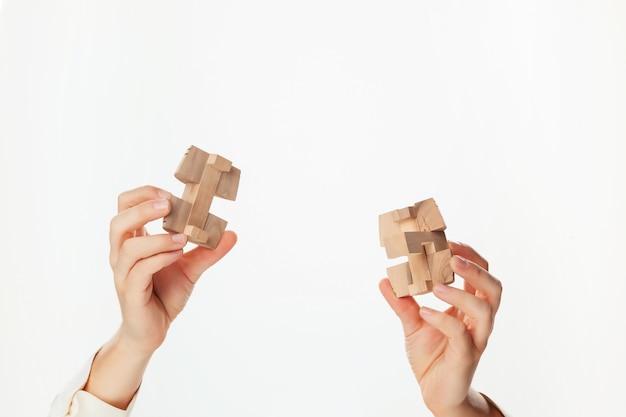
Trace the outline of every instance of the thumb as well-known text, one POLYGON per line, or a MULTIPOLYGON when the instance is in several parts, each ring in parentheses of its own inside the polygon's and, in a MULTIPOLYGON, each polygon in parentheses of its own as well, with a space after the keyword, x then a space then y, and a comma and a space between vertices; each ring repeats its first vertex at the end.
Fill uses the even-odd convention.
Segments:
POLYGON ((421 307, 412 296, 398 298, 395 294, 388 278, 385 278, 379 282, 379 288, 385 299, 392 309, 400 319, 402 324, 405 336, 408 336, 414 333, 421 328, 424 322, 419 313, 421 307))
POLYGON ((233 248, 237 241, 237 236, 234 231, 226 230, 215 249, 211 249, 199 246, 185 253, 180 261, 181 269, 190 280, 195 284, 203 273, 210 267, 216 263, 221 259, 233 248))

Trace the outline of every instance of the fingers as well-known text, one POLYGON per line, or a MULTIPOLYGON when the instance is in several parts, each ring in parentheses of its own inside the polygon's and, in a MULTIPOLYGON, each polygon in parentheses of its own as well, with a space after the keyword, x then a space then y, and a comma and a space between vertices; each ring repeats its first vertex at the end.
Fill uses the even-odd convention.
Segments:
POLYGON ((392 309, 400 319, 406 337, 416 332, 421 327, 423 323, 419 314, 420 307, 413 297, 404 297, 398 298, 395 294, 388 278, 385 278, 379 282, 379 288, 383 296, 392 309))
POLYGON ((159 198, 159 199, 144 201, 121 212, 111 220, 109 240, 110 240, 110 259, 111 265, 115 264, 119 258, 119 253, 123 244, 131 237, 137 236, 136 230, 142 230, 148 222, 164 217, 170 211, 170 203, 168 199, 159 198))
POLYGON ((181 268, 192 283, 196 283, 202 274, 206 270, 217 262, 229 252, 233 248, 237 241, 237 236, 234 231, 227 230, 223 234, 216 248, 210 249, 199 246, 191 250, 184 254, 180 261, 181 268))
POLYGON ((476 251, 472 247, 468 245, 456 242, 449 242, 452 251, 454 255, 458 255, 475 263, 483 268, 483 269, 488 270, 488 261, 484 258, 476 251))
MULTIPOLYGON (((436 296, 464 313, 465 317, 464 321, 454 320, 468 330, 471 335, 475 346, 482 352, 485 348, 493 327, 495 316, 500 304, 502 289, 501 283, 484 269, 478 265, 456 255, 451 260, 452 270, 459 275, 476 290, 475 294, 449 286, 441 285, 436 285, 433 290, 436 296)), ((453 331, 452 327, 448 326, 447 331, 453 331)), ((444 329, 439 330, 448 335, 444 329)))
POLYGON ((146 302, 151 296, 154 283, 153 278, 154 274, 163 269, 169 266, 181 258, 183 253, 181 249, 176 251, 164 252, 156 254, 150 257, 139 260, 133 267, 126 276, 116 282, 116 286, 120 300, 124 298, 127 300, 142 300, 142 303, 146 302), (138 294, 140 298, 135 298, 138 294))
POLYGON ((147 277, 148 282, 153 274, 169 264, 167 263, 170 258, 176 259, 182 255, 182 249, 187 242, 187 237, 182 234, 163 234, 159 235, 141 237, 125 240, 120 248, 118 260, 112 266, 116 280, 116 285, 121 284, 129 275, 132 269, 134 273, 141 272, 147 277), (158 257, 162 254, 166 255, 158 257))
POLYGON ((493 276, 485 269, 479 265, 460 256, 453 256, 451 260, 451 267, 454 273, 459 275, 470 285, 476 290, 475 295, 479 298, 483 299, 489 303, 494 309, 494 314, 498 309, 500 304, 502 292, 502 285, 500 281, 493 276))
POLYGON ((122 192, 118 197, 118 214, 141 203, 149 200, 166 199, 170 198, 171 194, 168 192, 152 186, 142 186, 128 191, 122 192))
MULTIPOLYGON (((141 203, 149 200, 164 199, 169 199, 171 195, 169 192, 152 186, 143 186, 121 193, 118 197, 118 214, 141 203)), ((147 235, 145 228, 141 227, 133 232, 133 236, 143 236, 147 235)))
MULTIPOLYGON (((126 277, 139 261, 153 257, 160 256, 149 262, 142 262, 142 267, 154 273, 158 271, 154 265, 163 265, 159 262, 168 262, 170 257, 161 254, 182 249, 187 241, 183 235, 159 235, 149 239, 146 233, 141 232, 147 223, 163 217, 169 213, 171 206, 169 199, 170 193, 152 186, 143 186, 120 194, 118 198, 118 207, 119 213, 110 222, 110 263, 117 277, 126 277), (168 258, 166 261, 160 258, 168 258)), ((227 230, 223 235, 217 247, 212 250, 199 246, 180 257, 180 269, 194 284, 203 272, 218 261, 231 250, 237 240, 236 233, 227 230)))
MULTIPOLYGON (((475 251, 471 246, 464 244, 456 242, 449 242, 453 254, 460 256, 473 262, 480 266, 486 270, 489 270, 488 261, 475 251)), ((476 289, 472 287, 468 281, 464 281, 464 287, 467 292, 474 294, 476 293, 476 289)))
POLYGON ((449 342, 452 347, 454 353, 459 357, 467 357, 471 352, 473 344, 471 336, 463 321, 457 319, 454 313, 454 308, 449 310, 445 313, 440 312, 427 307, 422 307, 419 312, 421 318, 448 338, 449 342))

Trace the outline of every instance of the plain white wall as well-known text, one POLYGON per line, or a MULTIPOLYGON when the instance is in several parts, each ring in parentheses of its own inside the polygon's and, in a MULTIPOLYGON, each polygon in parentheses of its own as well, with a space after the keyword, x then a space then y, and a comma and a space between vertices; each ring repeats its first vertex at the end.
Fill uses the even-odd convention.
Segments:
MULTIPOLYGON (((241 238, 234 251, 205 276, 149 368, 135 411, 135 416, 428 416, 405 358, 400 325, 376 289, 389 264, 377 242, 377 215, 428 197, 436 198, 448 225, 447 238, 473 244, 488 260, 505 287, 502 309, 474 383, 515 415, 615 416, 623 412, 626 339, 623 318, 626 187, 626 7, 623 1, 354 1, 181 1, 5 0, 0 15, 0 171, 4 241, 0 258, 0 388, 3 416, 44 416, 53 396, 118 326, 119 315, 108 263, 108 226, 120 191, 150 183, 180 194, 183 187, 172 175, 186 148, 192 144, 230 158, 243 172, 238 201, 214 203, 213 212, 227 219, 241 238)), ((421 301, 442 308, 430 295, 421 301)))

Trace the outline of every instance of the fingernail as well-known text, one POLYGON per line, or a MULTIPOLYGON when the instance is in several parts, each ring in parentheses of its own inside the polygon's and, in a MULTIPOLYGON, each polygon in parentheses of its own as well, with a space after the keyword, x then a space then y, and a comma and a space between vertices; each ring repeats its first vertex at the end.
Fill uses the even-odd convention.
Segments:
POLYGON ((185 235, 181 233, 182 234, 175 234, 171 237, 173 242, 178 243, 183 243, 186 241, 186 237, 185 235))
POLYGON ((423 316, 431 316, 434 314, 434 310, 431 309, 427 307, 422 306, 420 309, 420 314, 423 316))
POLYGON ((468 268, 469 264, 469 262, 464 258, 460 256, 456 255, 455 258, 456 258, 457 266, 461 267, 460 268, 464 269, 468 268))
POLYGON ((159 189, 157 193, 160 198, 165 199, 169 199, 171 195, 172 194, 164 190, 159 189))
POLYGON ((434 286, 433 290, 437 293, 441 294, 445 294, 450 292, 450 287, 446 285, 439 283, 434 286))
POLYGON ((159 211, 164 210, 168 207, 168 200, 166 199, 162 199, 160 200, 156 200, 154 203, 154 209, 159 211))

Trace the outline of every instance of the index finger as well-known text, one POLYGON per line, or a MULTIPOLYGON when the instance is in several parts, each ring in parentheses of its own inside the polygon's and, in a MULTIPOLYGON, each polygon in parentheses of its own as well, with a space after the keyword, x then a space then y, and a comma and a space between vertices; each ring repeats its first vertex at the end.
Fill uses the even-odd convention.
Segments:
POLYGON ((112 265, 116 263, 122 246, 126 240, 138 236, 137 231, 143 229, 148 222, 164 217, 170 211, 170 202, 166 199, 150 200, 140 203, 125 210, 116 215, 111 221, 109 231, 110 253, 110 261, 112 265))
MULTIPOLYGON (((488 261, 483 257, 474 249, 471 246, 457 242, 449 242, 452 251, 454 255, 460 256, 473 262, 481 267, 486 270, 489 268, 488 261)), ((476 289, 466 280, 464 280, 464 290, 472 294, 476 294, 476 289)))
POLYGON ((458 255, 475 263, 487 271, 489 268, 488 261, 478 253, 475 249, 468 245, 462 243, 456 242, 449 242, 452 251, 454 255, 458 255))
POLYGON ((148 185, 129 190, 121 193, 118 197, 118 214, 130 208, 149 200, 164 199, 170 199, 171 193, 156 187, 148 185))
POLYGON ((502 293, 502 283, 485 269, 476 263, 456 255, 451 260, 451 264, 452 270, 463 278, 466 284, 476 290, 472 293, 477 297, 486 301, 492 306, 494 314, 498 309, 500 304, 502 293))

